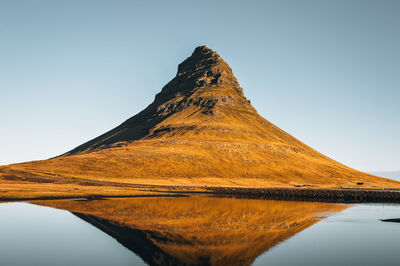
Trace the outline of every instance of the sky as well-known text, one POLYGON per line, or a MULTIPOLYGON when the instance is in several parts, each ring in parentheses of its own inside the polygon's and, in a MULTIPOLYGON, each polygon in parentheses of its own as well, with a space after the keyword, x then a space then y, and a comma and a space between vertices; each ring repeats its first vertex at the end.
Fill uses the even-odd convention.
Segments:
POLYGON ((145 108, 166 83, 175 76, 178 64, 190 55, 196 46, 205 45, 218 52, 231 67, 247 97, 263 117, 315 149, 340 162, 356 169, 366 171, 400 171, 400 1, 380 0, 344 0, 210 1, 174 1, 72 0, 66 1, 44 0, 0 0, 0 165, 49 158, 65 152, 111 129, 145 108))

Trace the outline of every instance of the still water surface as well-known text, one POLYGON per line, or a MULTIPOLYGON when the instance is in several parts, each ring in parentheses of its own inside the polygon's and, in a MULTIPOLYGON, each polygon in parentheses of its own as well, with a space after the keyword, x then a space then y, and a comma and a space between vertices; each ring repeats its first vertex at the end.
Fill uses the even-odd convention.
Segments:
POLYGON ((400 265, 400 223, 383 222, 379 219, 400 218, 400 205, 369 204, 347 205, 312 202, 293 202, 224 198, 190 197, 188 198, 155 198, 119 199, 92 201, 64 200, 29 203, 0 203, 0 265, 166 265, 188 264, 235 265, 400 265))
POLYGON ((0 205, 0 265, 8 266, 19 265, 41 265, 45 266, 68 265, 143 265, 142 260, 133 253, 119 244, 116 240, 70 213, 66 211, 24 203, 5 203, 0 205))

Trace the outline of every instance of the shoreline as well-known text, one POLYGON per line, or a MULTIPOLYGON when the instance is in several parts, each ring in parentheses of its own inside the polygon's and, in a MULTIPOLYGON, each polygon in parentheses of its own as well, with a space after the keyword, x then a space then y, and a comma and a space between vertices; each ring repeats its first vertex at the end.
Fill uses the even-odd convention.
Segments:
POLYGON ((75 195, 45 196, 45 195, 34 197, 0 197, 0 202, 13 202, 24 201, 47 200, 61 200, 65 199, 86 200, 102 200, 110 198, 162 197, 184 197, 190 194, 196 194, 211 195, 219 197, 223 196, 247 198, 271 200, 296 201, 312 201, 336 203, 400 203, 400 190, 344 189, 304 189, 282 188, 251 188, 229 187, 211 187, 189 186, 147 185, 131 185, 132 188, 140 189, 143 192, 150 192, 153 194, 138 193, 140 194, 132 194, 128 193, 119 195, 113 195, 98 193, 83 195, 75 195))
POLYGON ((400 191, 392 190, 368 190, 346 189, 302 189, 280 188, 235 188, 217 187, 211 189, 216 194, 231 195, 231 196, 252 198, 276 200, 299 201, 312 201, 336 203, 400 203, 400 191))
POLYGON ((104 195, 98 194, 79 196, 44 196, 34 197, 16 198, 12 198, 0 197, 0 203, 15 202, 40 201, 45 200, 69 200, 67 199, 76 200, 90 201, 95 200, 105 200, 115 198, 134 198, 157 197, 188 197, 188 195, 185 195, 181 193, 179 194, 146 194, 124 195, 104 195))

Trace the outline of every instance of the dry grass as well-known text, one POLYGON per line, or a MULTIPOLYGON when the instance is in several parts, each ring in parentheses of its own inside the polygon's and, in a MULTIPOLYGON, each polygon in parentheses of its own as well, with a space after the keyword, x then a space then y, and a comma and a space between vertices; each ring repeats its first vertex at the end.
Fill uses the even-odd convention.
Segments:
POLYGON ((152 192, 147 190, 136 188, 109 186, 85 185, 81 185, 74 183, 69 184, 67 183, 61 184, 53 183, 33 182, 0 180, 0 200, 6 201, 22 199, 39 199, 43 198, 88 197, 95 195, 119 196, 123 195, 128 196, 149 195, 153 195, 168 194, 166 193, 152 192))
MULTIPOLYGON (((65 184, 64 195, 75 192, 67 188, 80 180, 89 180, 105 182, 117 182, 129 184, 171 185, 194 186, 256 187, 307 188, 360 188, 385 189, 400 188, 399 182, 377 177, 350 169, 323 156, 297 152, 290 149, 284 149, 278 144, 259 144, 245 142, 221 141, 210 141, 194 139, 169 139, 168 138, 136 141, 123 146, 91 153, 60 157, 49 160, 4 166, 0 168, 0 182, 5 182, 10 176, 14 176, 13 180, 18 181, 24 180, 32 182, 15 184, 16 188, 27 191, 43 182, 60 183, 58 188, 65 184), (363 181, 362 186, 356 184, 363 181)), ((42 184, 44 190, 38 191, 47 192, 52 191, 51 184, 42 184)), ((100 193, 106 193, 104 186, 94 189, 100 193)), ((5 195, 6 190, 0 189, 0 197, 5 195)), ((8 187, 13 186, 8 180, 8 187)), ((121 194, 127 193, 122 188, 121 194)))

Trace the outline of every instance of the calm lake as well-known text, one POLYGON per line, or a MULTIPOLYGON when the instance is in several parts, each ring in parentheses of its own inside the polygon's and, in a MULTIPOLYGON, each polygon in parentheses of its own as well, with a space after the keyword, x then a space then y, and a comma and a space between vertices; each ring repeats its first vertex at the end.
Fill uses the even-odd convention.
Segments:
POLYGON ((379 219, 400 218, 400 205, 380 204, 364 204, 350 205, 315 202, 278 201, 194 196, 175 198, 131 198, 87 201, 83 200, 70 200, 36 201, 32 203, 0 203, 0 265, 176 265, 298 265, 399 265, 400 259, 399 245, 400 237, 400 223, 392 222, 383 222, 379 219))

